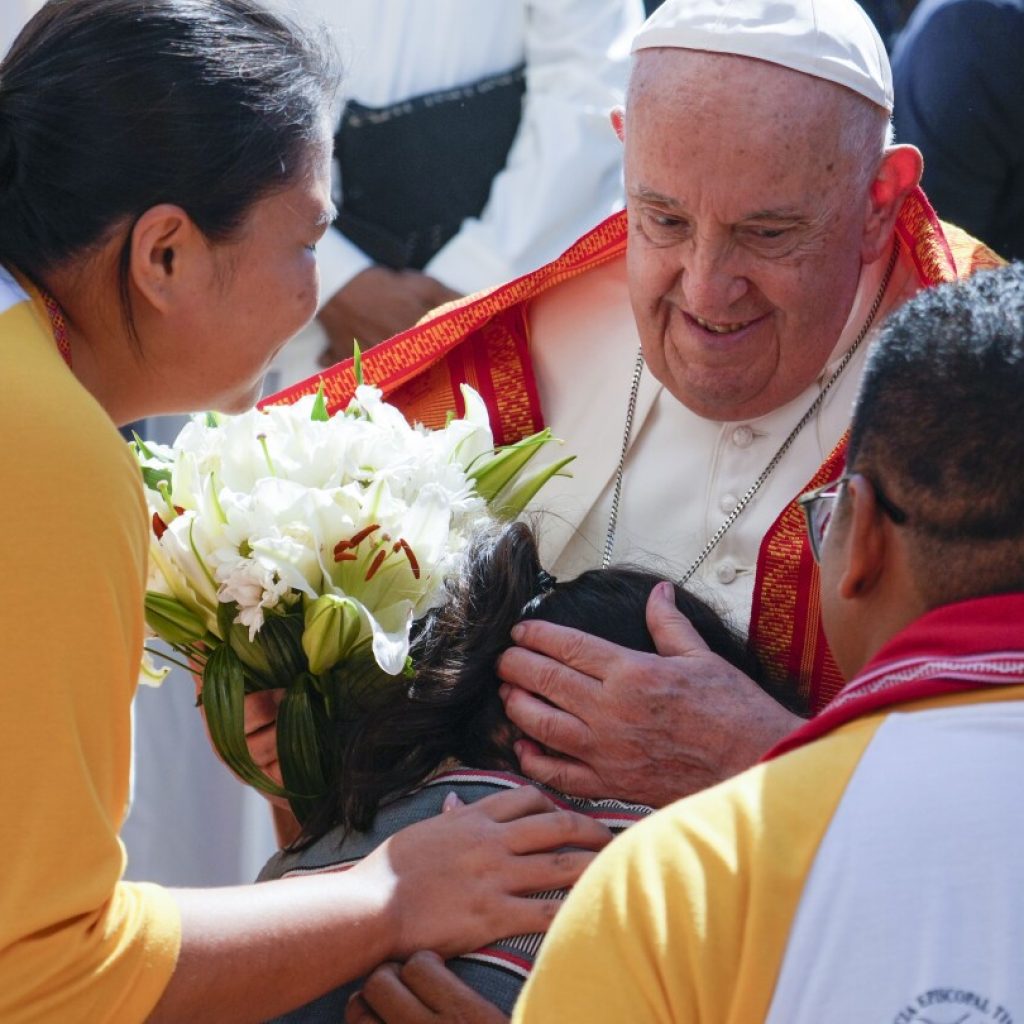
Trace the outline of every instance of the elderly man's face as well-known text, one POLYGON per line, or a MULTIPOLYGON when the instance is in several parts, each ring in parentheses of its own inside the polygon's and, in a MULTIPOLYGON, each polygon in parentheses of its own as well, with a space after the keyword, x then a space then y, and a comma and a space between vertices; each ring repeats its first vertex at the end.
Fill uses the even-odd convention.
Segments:
POLYGON ((839 129, 858 98, 835 86, 757 60, 663 49, 639 55, 626 121, 625 173, 630 227, 628 256, 631 296, 645 356, 653 374, 685 405, 707 418, 729 421, 759 416, 792 400, 818 376, 840 336, 856 292, 862 261, 862 242, 869 205, 861 158, 840 137, 839 129))

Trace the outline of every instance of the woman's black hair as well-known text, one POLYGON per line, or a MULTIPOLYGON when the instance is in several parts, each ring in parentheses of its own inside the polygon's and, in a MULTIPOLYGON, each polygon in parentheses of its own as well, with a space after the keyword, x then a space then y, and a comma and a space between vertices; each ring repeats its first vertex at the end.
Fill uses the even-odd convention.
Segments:
MULTIPOLYGON (((526 524, 512 523, 480 535, 469 545, 460 573, 449 581, 447 600, 427 617, 412 647, 417 672, 411 687, 398 684, 340 737, 342 753, 332 786, 305 824, 304 841, 313 841, 335 826, 366 831, 383 802, 410 792, 449 757, 480 769, 518 770, 512 747, 514 735, 499 697, 495 665, 501 653, 511 644, 510 629, 522 619, 540 619, 583 630, 620 646, 653 653, 656 649, 646 624, 646 605, 651 591, 663 578, 636 568, 620 567, 588 571, 570 581, 555 583, 541 568, 534 534, 526 524)), ((712 650, 756 680, 762 676, 758 661, 742 640, 709 605, 679 586, 675 587, 676 604, 712 650)))
POLYGON ((131 227, 146 210, 162 202, 181 206, 210 241, 231 239, 253 203, 294 183, 307 167, 311 144, 329 137, 325 119, 338 80, 330 51, 252 0, 50 0, 23 30, 0 65, 0 260, 41 285, 49 272, 103 244, 121 224, 129 230, 120 258, 119 283, 122 307, 129 333, 135 337, 128 289, 131 227))

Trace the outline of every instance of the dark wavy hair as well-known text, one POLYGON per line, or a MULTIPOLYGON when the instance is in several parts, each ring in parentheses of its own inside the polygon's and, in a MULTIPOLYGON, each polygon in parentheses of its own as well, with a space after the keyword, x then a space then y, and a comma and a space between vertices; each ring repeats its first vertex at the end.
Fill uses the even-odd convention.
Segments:
MULTIPOLYGON (((416 674, 411 685, 396 683, 391 693, 381 694, 376 707, 346 726, 339 743, 341 754, 331 787, 310 814, 301 843, 313 841, 335 827, 367 831, 381 805, 414 789, 450 757, 479 769, 519 770, 512 748, 515 735, 498 694, 496 661, 511 642, 511 627, 523 619, 538 619, 583 630, 620 646, 653 653, 656 649, 646 625, 646 605, 651 591, 663 578, 636 568, 622 567, 588 571, 570 581, 554 583, 542 570, 534 534, 524 523, 506 524, 476 537, 466 552, 460 572, 447 583, 447 600, 426 618, 413 644, 416 674)), ((758 662, 745 643, 710 606, 677 584, 676 605, 689 619, 711 649, 756 680, 762 675, 758 662)))
POLYGON ((210 241, 221 242, 233 237, 253 203, 293 184, 307 168, 311 144, 330 136, 326 120, 340 78, 332 50, 252 0, 50 0, 22 31, 0 65, 0 260, 45 287, 47 272, 105 243, 115 229, 127 229, 118 267, 122 309, 130 335, 135 336, 127 286, 132 226, 145 211, 163 202, 181 206, 210 241))

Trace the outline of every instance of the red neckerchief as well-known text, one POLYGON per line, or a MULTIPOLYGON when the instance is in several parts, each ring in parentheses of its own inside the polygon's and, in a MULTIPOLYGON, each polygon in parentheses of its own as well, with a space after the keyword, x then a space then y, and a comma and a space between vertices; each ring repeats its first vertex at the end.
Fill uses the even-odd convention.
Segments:
POLYGON ((923 698, 993 686, 1024 685, 1024 593, 1011 593, 960 602, 931 610, 892 638, 865 667, 816 717, 803 724, 766 754, 765 761, 819 738, 843 724, 882 708, 923 698))

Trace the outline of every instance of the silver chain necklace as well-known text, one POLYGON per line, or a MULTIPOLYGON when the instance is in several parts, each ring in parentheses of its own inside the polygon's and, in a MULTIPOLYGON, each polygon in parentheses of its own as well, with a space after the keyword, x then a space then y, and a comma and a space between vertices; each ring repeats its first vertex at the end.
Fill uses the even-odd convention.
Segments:
MULTIPOLYGON (((735 506, 679 580, 682 585, 689 581, 773 472, 802 430, 813 417, 865 338, 873 323, 890 282, 899 250, 899 242, 896 238, 882 283, 861 330, 810 406, 781 445, 765 468, 735 506)), ((616 471, 603 556, 600 567, 606 568, 611 564, 620 505, 625 462, 628 451, 639 388, 644 366, 644 357, 641 349, 637 356, 632 378, 621 452, 616 471)))

